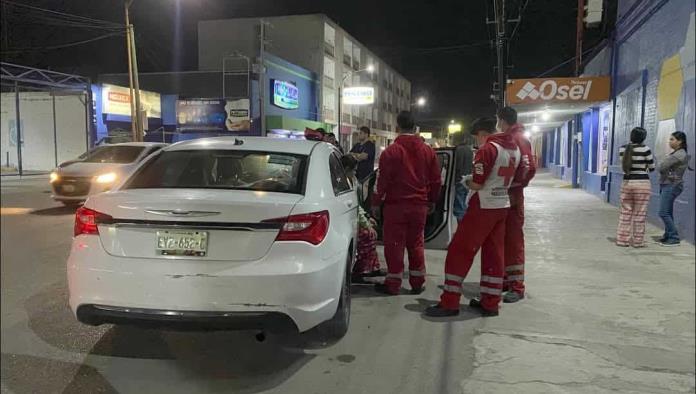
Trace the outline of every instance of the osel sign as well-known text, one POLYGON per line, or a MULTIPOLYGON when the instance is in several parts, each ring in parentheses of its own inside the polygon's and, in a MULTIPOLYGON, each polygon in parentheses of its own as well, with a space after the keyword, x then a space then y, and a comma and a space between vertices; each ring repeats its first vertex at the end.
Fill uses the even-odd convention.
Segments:
POLYGON ((594 102, 607 101, 610 97, 610 77, 578 77, 576 78, 549 78, 521 79, 509 80, 506 91, 506 95, 507 103, 511 105, 520 104, 527 104, 557 102, 594 102))

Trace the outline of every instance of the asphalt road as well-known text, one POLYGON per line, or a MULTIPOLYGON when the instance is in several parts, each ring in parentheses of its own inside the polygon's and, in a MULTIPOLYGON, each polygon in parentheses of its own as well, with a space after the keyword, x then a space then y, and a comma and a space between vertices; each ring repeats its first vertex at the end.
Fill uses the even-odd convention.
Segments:
MULTIPOLYGON (((366 286, 354 286, 352 322, 346 338, 329 346, 310 344, 295 336, 270 336, 260 343, 253 332, 179 332, 108 326, 90 327, 76 322, 67 305, 65 263, 70 246, 74 211, 51 201, 45 179, 2 182, 1 264, 2 304, 2 392, 23 393, 386 393, 591 393, 614 392, 663 393, 694 392, 694 248, 691 244, 667 250, 652 245, 644 250, 618 250, 605 238, 613 233, 616 217, 615 209, 580 191, 560 188, 544 176, 529 192, 528 249, 528 298, 519 304, 504 307, 499 318, 481 319, 464 307, 460 316, 450 320, 427 320, 420 314, 424 307, 438 298, 443 269, 443 251, 428 251, 428 290, 421 296, 378 297, 366 286)), ((479 269, 473 269, 465 286, 469 296, 477 294, 479 269)))

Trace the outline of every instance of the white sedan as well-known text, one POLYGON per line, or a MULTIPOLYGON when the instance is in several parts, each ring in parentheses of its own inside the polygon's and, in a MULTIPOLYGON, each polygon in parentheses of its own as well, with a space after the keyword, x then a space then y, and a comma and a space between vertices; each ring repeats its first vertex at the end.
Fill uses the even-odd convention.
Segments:
POLYGON ((301 332, 314 328, 329 339, 342 337, 348 328, 350 313, 350 271, 355 257, 358 199, 344 172, 338 151, 328 143, 254 137, 250 138, 219 137, 182 142, 165 148, 143 162, 133 174, 110 191, 89 198, 76 214, 74 237, 67 267, 71 308, 79 321, 90 325, 144 323, 172 325, 191 324, 225 328, 275 330, 292 329, 301 332))
POLYGON ((63 163, 49 175, 52 189, 52 198, 67 205, 78 204, 86 200, 88 196, 108 190, 130 173, 139 163, 151 154, 163 148, 166 144, 162 143, 142 142, 133 142, 99 146, 76 159, 63 163))

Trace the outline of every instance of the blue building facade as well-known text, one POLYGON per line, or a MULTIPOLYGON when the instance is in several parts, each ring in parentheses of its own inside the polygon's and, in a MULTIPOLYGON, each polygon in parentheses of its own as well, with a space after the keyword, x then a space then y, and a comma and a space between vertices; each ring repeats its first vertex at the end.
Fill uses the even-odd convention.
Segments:
MULTIPOLYGON (((686 133, 688 144, 692 148, 690 166, 694 167, 696 107, 695 91, 696 87, 694 53, 695 41, 694 2, 678 0, 620 0, 616 28, 606 46, 594 56, 584 69, 585 75, 612 75, 611 101, 577 115, 562 126, 543 135, 545 149, 543 162, 555 176, 598 196, 614 205, 618 205, 623 174, 618 155, 618 149, 629 141, 630 129, 642 125, 648 132, 646 143, 653 151, 658 162, 670 152, 667 142, 671 133, 678 130, 686 133)), ((674 214, 682 238, 694 242, 695 212, 695 176, 692 170, 685 174, 685 190, 676 201, 674 214)), ((659 202, 658 177, 655 173, 652 177, 653 193, 649 207, 649 220, 662 225, 657 215, 659 202)))

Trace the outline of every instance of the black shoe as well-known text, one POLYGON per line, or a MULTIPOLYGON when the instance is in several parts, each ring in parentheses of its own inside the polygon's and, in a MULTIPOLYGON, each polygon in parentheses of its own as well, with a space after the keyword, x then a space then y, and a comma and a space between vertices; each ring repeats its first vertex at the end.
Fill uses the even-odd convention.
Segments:
POLYGON ((459 315, 459 309, 446 309, 441 307, 439 303, 429 307, 425 310, 424 315, 431 317, 450 317, 459 315))
POLYGON ((496 310, 494 311, 488 310, 482 307, 480 300, 476 298, 470 300, 469 306, 474 309, 475 309, 484 317, 491 317, 498 316, 499 312, 496 310))
POLYGON ((525 298, 523 294, 520 294, 514 291, 509 291, 504 294, 503 298, 503 302, 506 303, 515 303, 525 298))
POLYGON ((410 294, 414 295, 418 295, 422 294, 425 290, 425 286, 422 286, 418 288, 413 288, 410 290, 410 294))
POLYGON ((391 296, 399 295, 399 292, 392 292, 386 285, 379 283, 375 285, 375 291, 378 293, 391 296))
POLYGON ((386 276, 387 272, 383 270, 376 270, 371 272, 363 274, 364 277, 381 277, 386 276))

